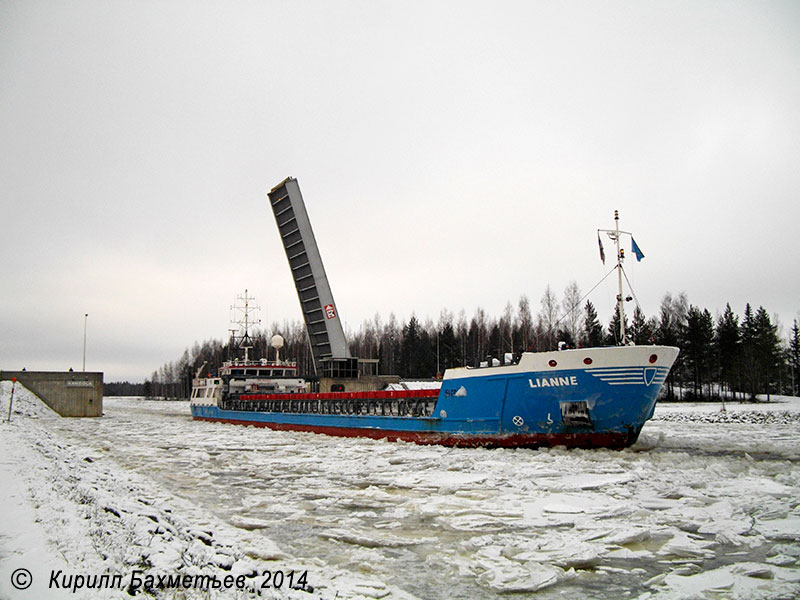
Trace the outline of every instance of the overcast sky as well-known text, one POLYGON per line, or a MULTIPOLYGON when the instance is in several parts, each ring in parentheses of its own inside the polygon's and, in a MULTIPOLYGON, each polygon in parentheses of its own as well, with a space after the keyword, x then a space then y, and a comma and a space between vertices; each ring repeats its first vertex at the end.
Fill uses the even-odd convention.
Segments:
MULTIPOLYGON (((728 301, 739 315, 748 301, 778 316, 787 331, 800 308, 800 2, 752 2, 390 2, 0 1, 0 267, 0 369, 80 369, 85 312, 88 316, 87 370, 104 370, 106 380, 142 380, 198 340, 226 337, 231 303, 246 288, 259 299, 265 324, 302 318, 266 193, 290 174, 299 180, 341 317, 351 331, 376 314, 437 319, 442 307, 471 316, 477 306, 497 316, 526 293, 535 311, 548 283, 559 296, 572 279, 586 292, 609 270, 599 262, 596 229, 613 227, 613 210, 620 210, 622 228, 632 232, 647 258, 625 264, 646 315, 654 315, 665 292, 686 292, 691 303, 718 313, 728 301)), ((615 291, 611 278, 590 297, 605 323, 611 314, 615 291)))

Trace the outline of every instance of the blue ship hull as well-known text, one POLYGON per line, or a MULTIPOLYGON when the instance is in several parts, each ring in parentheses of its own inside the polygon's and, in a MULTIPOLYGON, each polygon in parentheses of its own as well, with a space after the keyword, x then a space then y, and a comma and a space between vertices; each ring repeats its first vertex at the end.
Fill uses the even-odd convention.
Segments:
MULTIPOLYGON (((640 346, 581 349, 561 352, 525 353, 517 364, 497 367, 451 369, 446 372, 437 396, 431 398, 432 412, 418 416, 398 416, 378 413, 377 406, 367 407, 368 393, 341 394, 358 408, 358 414, 345 414, 325 408, 334 394, 297 395, 303 402, 271 403, 272 410, 229 410, 214 404, 192 404, 192 415, 196 419, 266 427, 278 430, 289 430, 456 446, 489 446, 522 447, 553 446, 623 448, 635 442, 643 425, 653 414, 658 395, 678 352, 678 348, 659 346, 640 346), (363 398, 365 413, 360 409, 363 398)), ((278 396, 242 396, 243 402, 268 399, 278 396)))

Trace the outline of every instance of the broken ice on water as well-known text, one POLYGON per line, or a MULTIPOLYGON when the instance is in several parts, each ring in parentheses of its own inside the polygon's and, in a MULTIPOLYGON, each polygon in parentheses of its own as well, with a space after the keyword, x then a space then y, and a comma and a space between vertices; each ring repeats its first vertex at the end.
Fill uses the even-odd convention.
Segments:
MULTIPOLYGON (((213 572, 242 574, 254 582, 266 569, 305 569, 316 593, 282 590, 283 598, 497 598, 518 597, 669 598, 766 598, 800 596, 800 400, 787 399, 767 405, 733 405, 722 415, 718 405, 660 405, 635 446, 624 451, 547 449, 460 449, 345 438, 191 421, 186 403, 107 398, 103 419, 83 420, 48 418, 33 396, 22 394, 18 417, 5 427, 3 471, 17 483, 16 498, 25 498, 52 556, 76 568, 128 572, 133 565, 156 572, 213 572)), ((3 587, 10 562, 2 557, 3 587)))

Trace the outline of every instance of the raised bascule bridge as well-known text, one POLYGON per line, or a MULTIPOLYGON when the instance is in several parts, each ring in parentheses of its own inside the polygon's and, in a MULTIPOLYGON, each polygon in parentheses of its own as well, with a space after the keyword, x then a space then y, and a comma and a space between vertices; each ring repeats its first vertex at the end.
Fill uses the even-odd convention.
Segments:
POLYGON ((268 196, 286 254, 300 304, 307 331, 313 359, 314 373, 309 379, 315 392, 371 391, 384 389, 388 384, 399 382, 399 376, 378 375, 378 359, 353 357, 349 351, 342 324, 298 183, 295 178, 289 177, 269 191, 268 196))

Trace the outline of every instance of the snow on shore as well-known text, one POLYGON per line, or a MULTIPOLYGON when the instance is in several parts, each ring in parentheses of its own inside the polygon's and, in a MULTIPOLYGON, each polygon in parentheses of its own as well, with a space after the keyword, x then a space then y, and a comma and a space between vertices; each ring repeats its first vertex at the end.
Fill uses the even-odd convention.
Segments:
MULTIPOLYGON (((61 419, 31 393, 17 384, 11 424, 3 422, 0 431, 0 464, 3 484, 1 496, 4 513, 0 537, 0 598, 106 598, 129 597, 128 590, 132 583, 171 574, 213 576, 222 582, 226 576, 244 577, 245 589, 156 589, 149 592, 160 598, 249 598, 260 597, 310 600, 340 598, 372 599, 387 596, 411 600, 413 596, 373 579, 314 563, 314 583, 300 577, 309 568, 281 551, 268 537, 235 530, 201 512, 195 506, 166 492, 142 476, 120 467, 97 452, 77 452, 74 446, 49 430, 40 420, 61 419), (11 584, 12 572, 23 567, 32 573, 33 582, 29 589, 17 590, 11 584), (103 582, 123 581, 118 589, 87 589, 92 577, 107 575, 103 582), (289 589, 289 574, 303 585, 305 589, 289 589), (271 573, 282 572, 280 590, 271 573), (54 571, 57 588, 50 584, 54 571), (84 578, 78 587, 77 575, 84 578)), ((7 411, 10 386, 4 382, 0 391, 7 411)))
MULTIPOLYGON (((120 574, 129 584, 134 568, 151 574, 204 573, 216 576, 241 575, 258 587, 264 570, 306 571, 314 591, 267 590, 262 598, 515 598, 515 592, 547 600, 566 597, 659 599, 706 598, 787 598, 800 596, 800 404, 795 398, 768 405, 716 405, 660 405, 637 445, 626 451, 452 449, 295 433, 191 421, 186 403, 106 399, 103 419, 61 419, 41 410, 37 399, 24 391, 9 424, 0 425, 4 506, 16 507, 0 528, 0 598, 58 597, 45 587, 50 572, 120 574), (23 593, 10 587, 9 574, 21 565, 33 572, 34 585, 23 593)), ((157 598, 259 597, 249 591, 154 590, 157 598)), ((64 597, 109 598, 128 597, 124 590, 84 590, 64 597)), ((0 389, 0 410, 7 406, 8 386, 0 389)))

